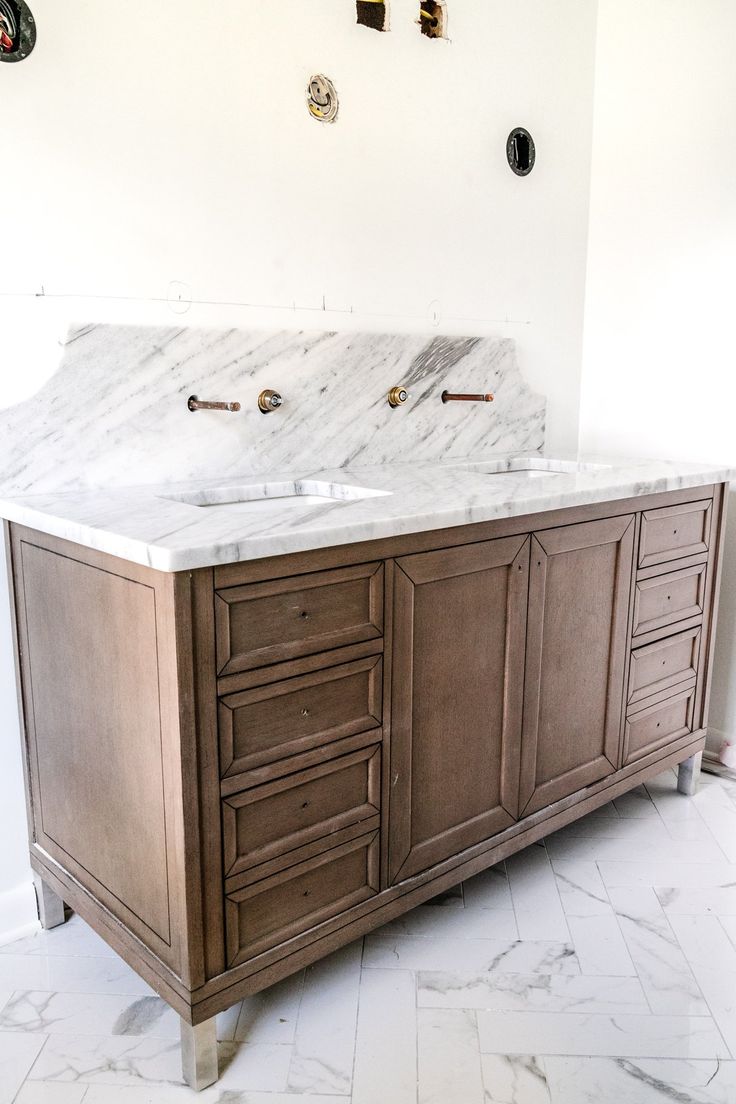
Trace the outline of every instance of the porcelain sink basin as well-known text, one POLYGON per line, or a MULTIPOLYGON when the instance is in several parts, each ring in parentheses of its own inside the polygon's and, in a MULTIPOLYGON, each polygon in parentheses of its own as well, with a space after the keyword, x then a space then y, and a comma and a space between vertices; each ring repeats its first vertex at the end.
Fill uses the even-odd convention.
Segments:
POLYGON ((208 510, 225 510, 246 513, 269 512, 286 507, 315 506, 338 502, 348 502, 390 494, 390 492, 353 485, 306 479, 289 481, 272 481, 248 484, 231 484, 171 493, 158 497, 208 510))
POLYGON ((529 478, 540 478, 583 473, 609 469, 611 465, 598 463, 535 457, 517 458, 509 460, 489 461, 462 465, 463 470, 490 475, 511 475, 529 478))

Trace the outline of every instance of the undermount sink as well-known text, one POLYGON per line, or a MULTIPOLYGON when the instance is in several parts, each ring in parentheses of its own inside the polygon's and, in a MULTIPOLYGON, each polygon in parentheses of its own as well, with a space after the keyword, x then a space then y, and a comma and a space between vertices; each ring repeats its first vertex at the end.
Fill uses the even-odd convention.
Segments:
POLYGON ((461 465, 463 470, 490 475, 512 475, 533 478, 585 473, 609 469, 611 465, 599 463, 535 457, 519 457, 509 460, 489 461, 461 465))
POLYGON ((235 485, 231 484, 172 493, 158 496, 167 500, 205 509, 217 509, 250 513, 262 511, 269 512, 276 508, 295 506, 323 505, 332 502, 346 502, 386 495, 390 492, 353 485, 306 479, 235 485))

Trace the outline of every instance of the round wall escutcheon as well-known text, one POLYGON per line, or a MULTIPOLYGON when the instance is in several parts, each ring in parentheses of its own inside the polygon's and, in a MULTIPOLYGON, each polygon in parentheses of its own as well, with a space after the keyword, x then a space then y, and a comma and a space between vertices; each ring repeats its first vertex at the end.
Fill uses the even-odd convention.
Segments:
POLYGON ((36 22, 34 16, 25 0, 0 0, 0 62, 14 63, 25 60, 35 48, 37 33, 36 22))
POLYGON ((507 139, 506 152, 508 163, 513 172, 519 176, 528 176, 534 167, 536 158, 535 143, 529 131, 521 127, 517 127, 512 130, 507 139))
POLYGON ((311 76, 307 90, 307 100, 308 108, 312 117, 319 121, 333 123, 337 117, 339 104, 336 90, 332 81, 321 73, 311 76))

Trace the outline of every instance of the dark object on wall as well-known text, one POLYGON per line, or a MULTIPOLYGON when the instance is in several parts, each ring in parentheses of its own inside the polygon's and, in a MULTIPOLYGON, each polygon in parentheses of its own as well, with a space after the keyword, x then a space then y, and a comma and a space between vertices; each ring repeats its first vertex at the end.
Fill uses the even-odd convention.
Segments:
POLYGON ((24 60, 32 51, 36 42, 36 21, 25 0, 0 0, 0 62, 16 62, 24 60))
POLYGON ((511 131, 507 140, 506 152, 509 165, 514 173, 519 176, 528 176, 534 167, 536 156, 535 143, 530 133, 525 128, 519 127, 511 131))
POLYGON ((388 30, 387 23, 388 5, 380 0, 357 0, 356 4, 357 12, 357 23, 359 24, 382 32, 388 30))
POLYGON ((447 21, 446 4, 437 0, 420 0, 420 6, 419 21, 422 34, 430 38, 446 38, 446 27, 447 21))

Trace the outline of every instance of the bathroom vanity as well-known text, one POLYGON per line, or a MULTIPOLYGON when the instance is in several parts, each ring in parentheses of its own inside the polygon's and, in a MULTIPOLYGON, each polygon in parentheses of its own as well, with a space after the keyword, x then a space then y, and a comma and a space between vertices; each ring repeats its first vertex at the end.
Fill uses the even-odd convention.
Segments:
MULTIPOLYGON (((691 793, 705 740, 726 485, 717 469, 669 470, 673 490, 646 490, 668 481, 661 473, 567 470, 486 473, 487 500, 478 490, 484 472, 428 465, 420 481, 437 505, 474 487, 473 508, 493 517, 432 528, 429 513, 379 539, 334 541, 324 530, 339 514, 333 502, 320 529, 318 504, 249 521, 243 503, 220 503, 219 525, 252 526, 253 556, 227 539, 185 562, 184 546, 129 545, 115 532, 108 495, 105 527, 85 531, 78 519, 89 497, 69 495, 5 508, 15 608, 25 741, 32 862, 47 923, 61 921, 60 900, 72 905, 181 1015, 185 1077, 197 1088, 217 1078, 215 1014, 627 791, 668 766, 680 764, 680 788, 691 793), (260 556, 264 541, 297 545, 296 551, 260 556)), ((361 501, 377 527, 391 500, 385 491, 361 501)), ((199 510, 189 499, 168 495, 184 518, 199 510)))
POLYGON ((31 856, 43 924, 62 923, 66 901, 181 1015, 184 1077, 198 1089, 218 1078, 214 1015, 616 797, 669 766, 680 765, 680 788, 692 791, 705 738, 727 483, 736 473, 728 468, 684 463, 544 457, 545 400, 522 379, 512 340, 493 338, 85 325, 69 332, 57 371, 36 396, 0 415, 0 513, 7 521, 25 751, 31 856))

